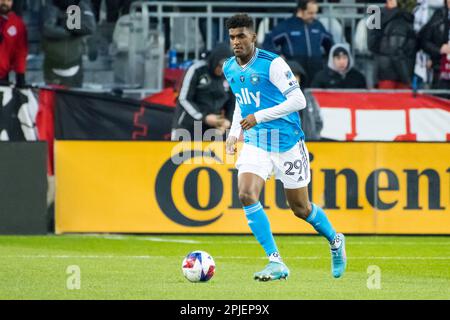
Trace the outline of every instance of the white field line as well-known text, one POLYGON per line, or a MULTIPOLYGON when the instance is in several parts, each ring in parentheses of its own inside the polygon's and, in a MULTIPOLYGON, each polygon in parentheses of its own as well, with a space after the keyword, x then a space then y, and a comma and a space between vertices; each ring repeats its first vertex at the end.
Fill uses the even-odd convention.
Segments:
MULTIPOLYGON (((176 243, 199 244, 257 244, 257 240, 206 240, 181 239, 177 238, 163 238, 157 237, 137 236, 134 237, 118 235, 84 235, 78 236, 68 236, 72 238, 85 238, 94 237, 111 240, 132 240, 156 242, 171 242, 176 243)), ((448 241, 439 242, 403 241, 398 241, 384 242, 381 239, 380 242, 374 241, 364 242, 366 241, 352 241, 347 238, 347 244, 354 245, 428 245, 446 246, 450 244, 450 236, 448 241)), ((308 240, 304 241, 299 240, 293 241, 289 241, 290 244, 321 245, 325 243, 321 238, 316 241, 312 241, 308 240)))
POLYGON ((143 237, 145 236, 139 237, 140 236, 133 237, 121 235, 85 235, 81 236, 70 236, 67 238, 97 238, 111 240, 135 240, 142 241, 163 242, 184 243, 191 244, 195 244, 202 243, 201 241, 189 239, 164 238, 152 237, 143 237))
MULTIPOLYGON (((258 244, 256 240, 231 240, 229 241, 225 240, 221 240, 217 241, 211 240, 206 241, 202 240, 175 239, 156 238, 150 237, 143 237, 141 238, 131 238, 126 240, 137 240, 157 242, 170 242, 179 243, 218 244, 258 244)), ((367 242, 359 241, 355 242, 347 240, 347 244, 356 245, 425 245, 450 245, 450 238, 448 242, 380 242, 367 242)), ((321 240, 315 241, 289 241, 290 244, 297 244, 318 245, 322 245, 327 242, 321 240)))
MULTIPOLYGON (((33 259, 137 259, 135 260, 144 259, 150 260, 153 259, 180 258, 183 258, 179 256, 152 256, 148 255, 138 256, 112 255, 7 255, 3 256, 0 256, 0 259, 14 258, 33 259)), ((435 256, 429 257, 413 256, 393 257, 385 256, 387 257, 379 256, 381 257, 373 256, 359 256, 357 257, 350 257, 349 260, 425 260, 450 260, 450 256, 435 256)), ((283 257, 287 260, 317 260, 330 259, 329 257, 313 256, 297 256, 295 257, 283 257)), ((256 257, 234 256, 215 256, 214 259, 236 260, 243 259, 267 259, 267 257, 256 257)))
MULTIPOLYGON (((448 242, 366 242, 358 241, 354 242, 346 238, 346 245, 373 245, 377 246, 388 245, 433 245, 442 246, 450 245, 450 237, 448 242)), ((258 244, 257 240, 251 241, 253 240, 234 240, 228 241, 224 240, 216 241, 213 240, 209 241, 200 241, 197 243, 208 244, 258 244)), ((289 244, 308 245, 321 245, 326 244, 325 240, 321 239, 317 241, 289 241, 289 244)))
POLYGON ((168 242, 179 243, 198 244, 203 242, 201 241, 196 240, 180 239, 168 239, 152 237, 137 237, 131 239, 144 241, 161 242, 168 242))

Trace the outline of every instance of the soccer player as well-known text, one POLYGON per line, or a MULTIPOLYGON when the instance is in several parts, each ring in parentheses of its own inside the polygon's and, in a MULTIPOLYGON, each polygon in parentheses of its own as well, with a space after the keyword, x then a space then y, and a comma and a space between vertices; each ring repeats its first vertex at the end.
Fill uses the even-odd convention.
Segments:
POLYGON ((256 48, 256 36, 253 25, 253 21, 247 14, 237 14, 227 20, 227 27, 234 56, 226 60, 223 67, 224 74, 236 97, 236 105, 231 128, 226 144, 227 154, 236 153, 236 142, 244 129, 244 144, 237 162, 239 196, 251 230, 269 258, 269 264, 261 271, 254 274, 254 280, 265 281, 288 278, 289 270, 282 260, 271 230, 269 221, 259 199, 266 180, 272 173, 283 183, 287 200, 294 214, 312 225, 316 231, 327 239, 330 244, 332 260, 332 275, 337 278, 342 276, 346 267, 345 240, 344 235, 335 231, 323 210, 309 201, 307 187, 310 181, 309 155, 305 144, 298 111, 306 107, 305 98, 290 68, 282 58, 270 52, 256 48))

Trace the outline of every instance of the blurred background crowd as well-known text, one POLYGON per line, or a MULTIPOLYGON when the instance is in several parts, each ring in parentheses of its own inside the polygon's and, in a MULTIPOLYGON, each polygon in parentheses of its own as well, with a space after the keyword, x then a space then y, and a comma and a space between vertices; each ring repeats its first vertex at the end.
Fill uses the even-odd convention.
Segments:
MULTIPOLYGON (((286 58, 300 78, 303 87, 326 88, 375 88, 386 89, 423 88, 450 89, 450 75, 448 58, 450 54, 449 37, 449 14, 450 0, 388 0, 384 3, 354 0, 340 1, 291 1, 283 1, 289 6, 267 7, 276 2, 264 1, 252 2, 253 7, 235 6, 231 0, 220 12, 253 11, 257 9, 259 16, 264 12, 268 18, 255 19, 259 47, 278 53, 286 58), (374 4, 379 6, 381 14, 379 28, 369 29, 367 7, 374 4), (276 19, 270 19, 271 12, 276 19), (282 13, 287 18, 279 18, 282 13), (259 3, 261 8, 253 6, 259 3)), ((129 0, 0 0, 0 51, 1 61, 0 78, 5 82, 11 80, 8 75, 13 72, 19 74, 17 81, 20 86, 25 83, 50 84, 78 87, 85 85, 135 85, 139 87, 151 87, 150 83, 145 83, 148 75, 139 81, 130 81, 129 71, 130 29, 130 7, 138 1, 129 0), (67 29, 68 9, 72 4, 81 8, 81 28, 67 29)), ((188 14, 201 9, 190 6, 179 6, 174 2, 161 22, 149 16, 148 29, 161 29, 164 40, 164 66, 171 69, 184 69, 213 49, 218 42, 226 41, 227 37, 222 25, 225 19, 219 19, 214 16, 211 23, 205 18, 188 14), (176 14, 184 19, 169 19, 169 13, 176 14)), ((136 6, 137 16, 142 14, 141 6, 136 6)), ((143 1, 149 3, 168 3, 156 1, 143 1)))

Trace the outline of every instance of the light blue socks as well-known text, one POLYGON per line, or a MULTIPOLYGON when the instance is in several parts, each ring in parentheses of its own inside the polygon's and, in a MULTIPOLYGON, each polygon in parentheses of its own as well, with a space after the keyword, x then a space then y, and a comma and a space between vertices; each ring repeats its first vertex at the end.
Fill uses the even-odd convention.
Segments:
MULTIPOLYGON (((260 244, 271 261, 278 261, 279 257, 278 250, 270 227, 270 223, 264 210, 260 202, 259 202, 243 208, 245 212, 249 225, 255 237, 260 244)), ((330 243, 335 239, 336 233, 325 213, 321 208, 312 203, 312 210, 306 221, 311 224, 318 233, 326 238, 330 243)))
POLYGON ((270 223, 264 210, 260 202, 259 202, 243 208, 245 212, 249 225, 253 233, 257 240, 261 245, 264 249, 267 256, 271 257, 271 255, 278 253, 278 250, 270 228, 270 223))
POLYGON ((318 233, 326 238, 330 243, 335 239, 336 233, 325 213, 321 208, 312 203, 312 210, 306 221, 311 224, 318 233))

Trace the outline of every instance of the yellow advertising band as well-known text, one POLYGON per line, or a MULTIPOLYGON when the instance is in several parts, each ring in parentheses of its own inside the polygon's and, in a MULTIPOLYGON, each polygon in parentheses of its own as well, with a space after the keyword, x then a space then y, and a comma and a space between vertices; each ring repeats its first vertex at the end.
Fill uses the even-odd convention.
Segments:
MULTIPOLYGON (((171 142, 97 142, 57 141, 55 146, 56 164, 56 233, 80 232, 137 233, 251 233, 239 200, 237 186, 237 171, 234 166, 237 157, 225 155, 223 143, 195 143, 182 145, 171 142)), ((312 181, 309 187, 310 195, 314 203, 324 208, 336 230, 346 233, 371 234, 450 234, 450 143, 307 143, 310 152, 312 181)), ((315 233, 311 226, 295 217, 287 205, 282 184, 272 178, 266 183, 261 201, 269 218, 274 233, 315 233)))

